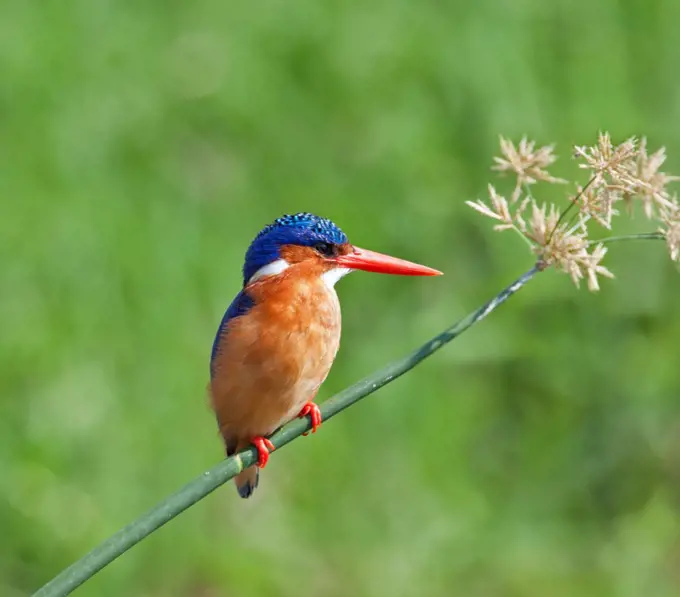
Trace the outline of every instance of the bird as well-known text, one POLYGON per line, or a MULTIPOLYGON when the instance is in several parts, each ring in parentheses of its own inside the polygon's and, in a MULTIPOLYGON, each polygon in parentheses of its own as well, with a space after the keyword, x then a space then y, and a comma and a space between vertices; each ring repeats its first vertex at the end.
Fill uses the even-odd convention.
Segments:
POLYGON ((339 348, 341 329, 341 312, 335 284, 348 273, 357 270, 379 273, 421 276, 442 275, 438 270, 352 245, 343 231, 331 220, 306 212, 284 215, 262 229, 247 248, 243 270, 243 286, 226 311, 217 329, 210 357, 209 398, 228 457, 253 444, 259 453, 257 463, 241 471, 234 479, 241 498, 249 498, 259 483, 259 470, 265 467, 274 446, 268 438, 273 432, 296 417, 310 417, 312 434, 322 422, 321 412, 314 399, 321 384, 325 381, 339 348))

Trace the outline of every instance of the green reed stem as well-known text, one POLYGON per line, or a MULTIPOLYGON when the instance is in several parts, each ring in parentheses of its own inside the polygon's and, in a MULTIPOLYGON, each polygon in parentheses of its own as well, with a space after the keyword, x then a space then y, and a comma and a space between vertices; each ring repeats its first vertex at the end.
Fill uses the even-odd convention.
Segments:
POLYGON ((605 244, 622 241, 633 240, 643 240, 647 239, 664 240, 665 236, 660 232, 651 232, 647 233, 642 233, 607 237, 602 239, 592 240, 588 242, 589 245, 598 244, 605 244))
MULTIPOLYGON (((107 565, 162 526, 209 494, 244 469, 254 464, 257 459, 256 449, 251 447, 219 463, 166 498, 146 513, 111 536, 79 560, 64 570, 35 593, 33 597, 62 597, 70 593, 107 565)), ((349 387, 327 400, 320 406, 324 422, 325 421, 409 371, 446 344, 483 319, 522 287, 542 269, 541 265, 536 265, 503 290, 495 297, 414 351, 349 387)), ((271 440, 278 450, 310 429, 310 418, 306 417, 293 421, 272 435, 271 440)))

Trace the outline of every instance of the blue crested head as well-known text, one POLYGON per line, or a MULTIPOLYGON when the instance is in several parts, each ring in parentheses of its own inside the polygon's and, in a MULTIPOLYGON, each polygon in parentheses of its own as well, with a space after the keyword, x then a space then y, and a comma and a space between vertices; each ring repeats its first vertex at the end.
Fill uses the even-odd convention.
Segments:
POLYGON ((286 245, 314 246, 320 243, 327 243, 333 245, 342 245, 348 242, 347 237, 338 226, 329 220, 307 212, 281 216, 261 231, 252 242, 247 251, 243 268, 244 284, 246 284, 259 269, 281 258, 280 249, 286 245))

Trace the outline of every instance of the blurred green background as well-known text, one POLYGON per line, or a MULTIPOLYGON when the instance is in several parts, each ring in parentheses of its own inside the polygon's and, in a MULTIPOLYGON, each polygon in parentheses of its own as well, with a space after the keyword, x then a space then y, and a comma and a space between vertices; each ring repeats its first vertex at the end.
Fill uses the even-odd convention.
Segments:
MULTIPOLYGON (((344 311, 343 347, 321 395, 323 399, 420 343, 486 300, 532 264, 524 245, 511 234, 497 235, 464 201, 485 196, 499 134, 557 143, 557 153, 567 158, 572 144, 589 144, 602 128, 618 139, 645 133, 652 147, 668 146, 667 171, 680 173, 680 4, 677 0, 519 1, 218 2, 45 1, 3 0, 0 20, 0 595, 25 596, 110 534, 223 457, 205 394, 210 346, 223 311, 239 288, 242 255, 256 231, 282 213, 308 210, 333 218, 357 244, 431 265, 447 272, 443 279, 409 279, 355 274, 338 285, 344 311)), ((607 260, 617 276, 596 295, 576 290, 566 276, 547 271, 487 320, 412 372, 273 458, 253 499, 241 501, 230 483, 139 545, 78 590, 81 596, 141 595, 145 597, 463 595, 468 597, 675 596, 680 594, 680 279, 661 242, 617 245, 607 260)), ((577 168, 566 158, 554 173, 572 176, 577 168)), ((650 224, 640 218, 618 230, 649 230, 650 224)))

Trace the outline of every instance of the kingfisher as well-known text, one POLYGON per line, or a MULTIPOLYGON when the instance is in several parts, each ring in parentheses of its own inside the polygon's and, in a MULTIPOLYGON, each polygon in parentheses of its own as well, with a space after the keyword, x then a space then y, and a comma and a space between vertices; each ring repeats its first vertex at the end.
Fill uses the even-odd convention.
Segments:
POLYGON ((433 276, 442 274, 438 270, 354 246, 340 228, 330 220, 308 213, 281 216, 260 231, 247 249, 243 271, 243 287, 224 314, 216 334, 211 353, 209 395, 226 452, 230 456, 252 444, 258 451, 257 463, 238 474, 235 481, 239 496, 249 498, 258 485, 260 469, 264 468, 274 447, 266 437, 293 418, 310 416, 313 434, 321 423, 321 413, 313 399, 327 376, 338 351, 341 332, 341 311, 334 284, 353 270, 402 275, 433 276))

